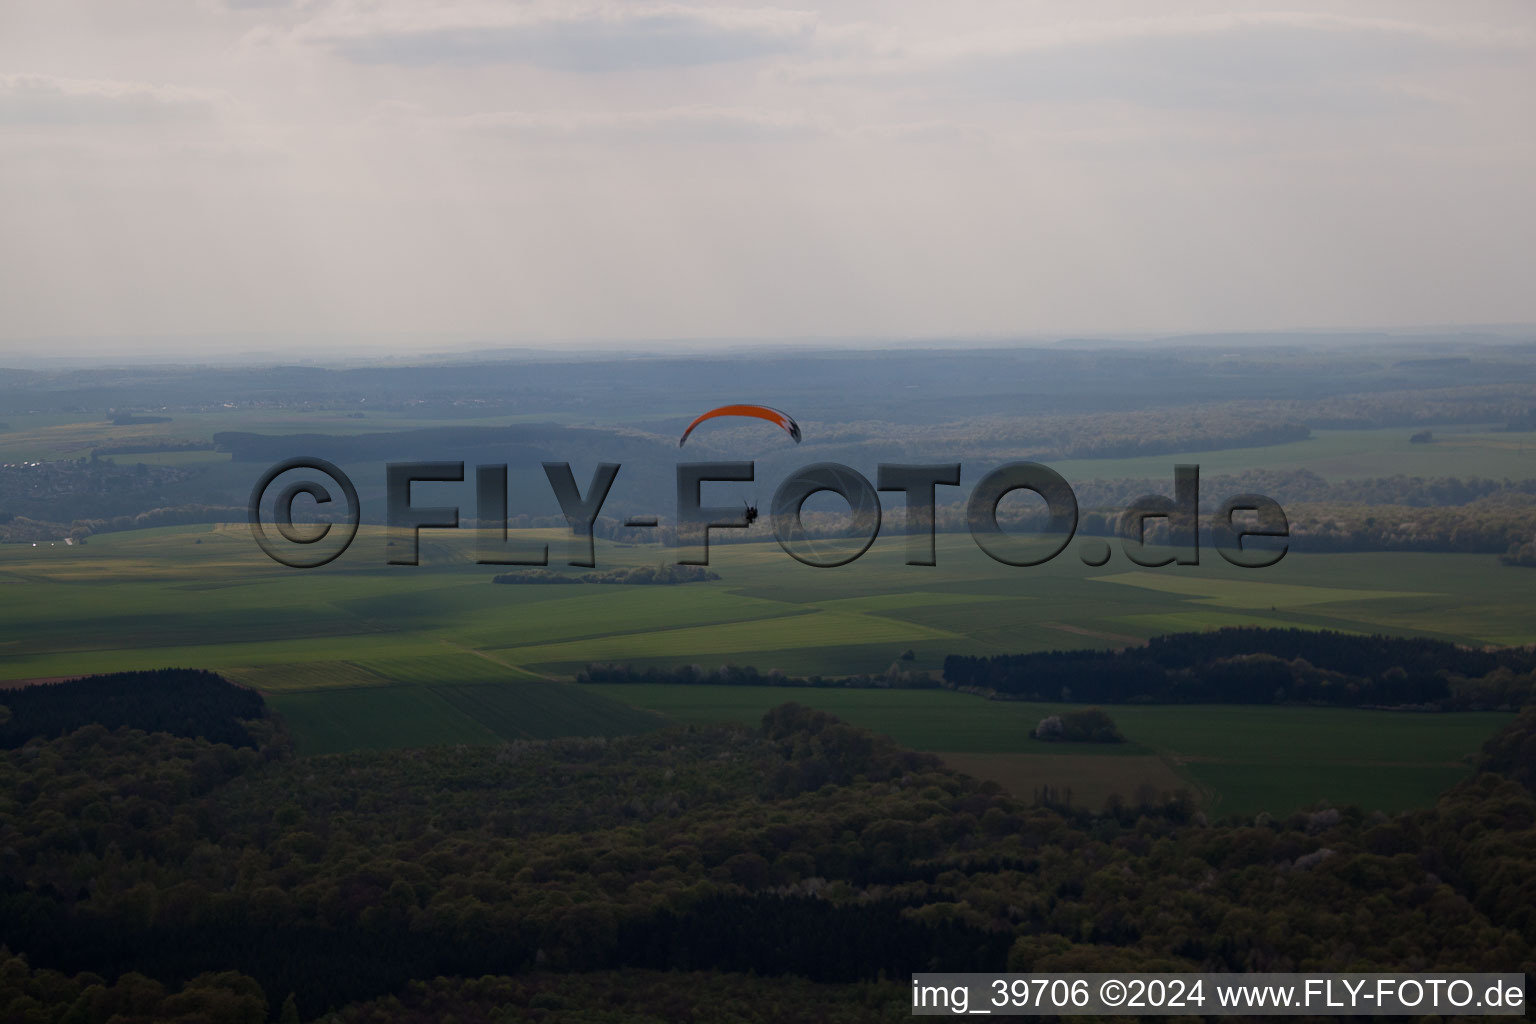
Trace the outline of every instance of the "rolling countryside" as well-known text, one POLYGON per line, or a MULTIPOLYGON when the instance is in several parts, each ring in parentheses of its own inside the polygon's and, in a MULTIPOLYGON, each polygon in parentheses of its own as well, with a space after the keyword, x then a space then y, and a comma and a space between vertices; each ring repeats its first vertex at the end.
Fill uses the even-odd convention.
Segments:
MULTIPOLYGON (((1190 789, 1211 815, 1280 814, 1321 799, 1393 811, 1424 801, 1467 772, 1466 757, 1509 716, 1494 713, 1438 715, 1313 708, 1121 707, 1112 710, 1129 743, 1104 750, 1056 749, 1028 738, 1038 719, 1072 705, 990 701, 956 692, 574 684, 570 681, 588 662, 738 664, 802 675, 880 673, 907 651, 906 667, 937 672, 945 655, 1124 646, 1167 632, 1259 625, 1425 635, 1471 645, 1536 642, 1525 572, 1498 567, 1486 556, 1406 553, 1294 554, 1265 571, 1234 569, 1209 552, 1199 566, 1135 567, 1118 553, 1102 568, 1085 567, 1070 550, 1044 566, 1014 569, 988 560, 966 535, 940 534, 936 567, 905 566, 901 536, 883 536, 862 559, 837 569, 815 569, 794 561, 772 541, 713 545, 710 564, 721 580, 677 586, 493 586, 493 568, 476 565, 470 532, 425 531, 420 566, 387 566, 384 531, 366 526, 346 556, 320 570, 289 570, 261 556, 244 524, 214 524, 100 535, 85 546, 0 546, 0 605, 12 627, 0 651, 0 677, 9 683, 123 669, 187 666, 214 669, 265 694, 304 753, 503 741, 575 734, 621 735, 673 722, 754 721, 771 706, 795 699, 893 736, 1029 797, 1046 786, 1090 807, 1143 786, 1190 789)), ((598 541, 598 568, 655 564, 671 557, 669 548, 598 541)), ((550 545, 555 566, 568 539, 548 530, 529 536, 550 545)))

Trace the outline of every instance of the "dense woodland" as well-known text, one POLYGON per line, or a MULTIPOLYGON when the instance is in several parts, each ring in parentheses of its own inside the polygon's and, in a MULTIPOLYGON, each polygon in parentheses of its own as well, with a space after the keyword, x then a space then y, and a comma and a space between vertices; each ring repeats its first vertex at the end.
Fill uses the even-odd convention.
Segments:
POLYGON ((0 748, 16 748, 34 737, 55 738, 92 724, 114 729, 121 727, 190 738, 195 737, 235 747, 254 747, 256 743, 246 722, 263 720, 266 708, 259 694, 205 670, 169 669, 92 676, 71 681, 0 690, 0 748))
POLYGON ((1145 645, 1115 651, 1065 650, 985 657, 949 655, 943 669, 945 686, 1012 699, 1109 703, 1168 703, 1305 704, 1358 707, 1414 707, 1428 710, 1518 708, 1536 699, 1536 652, 1529 648, 1474 649, 1427 638, 1357 635, 1326 631, 1243 627, 1154 637, 1145 645))
POLYGON ((88 521, 109 521, 115 517, 129 517, 171 503, 179 488, 195 477, 197 470, 171 466, 149 465, 125 460, 122 465, 110 458, 82 457, 25 463, 0 465, 0 514, 9 521, 18 517, 65 527, 65 533, 76 525, 88 525, 88 521))
POLYGON ((769 713, 759 729, 690 727, 608 741, 579 740, 296 758, 272 734, 257 748, 91 724, 60 738, 35 737, 0 758, 0 1016, 9 1021, 308 1020, 339 1009, 343 1021, 495 1020, 714 1019, 706 1008, 759 999, 753 1019, 888 1020, 911 970, 1536 970, 1536 709, 1489 743, 1478 774, 1427 809, 1393 817, 1324 807, 1277 820, 1206 822, 1185 793, 1112 800, 1101 813, 1022 803, 915 752, 811 710, 788 704, 769 713))

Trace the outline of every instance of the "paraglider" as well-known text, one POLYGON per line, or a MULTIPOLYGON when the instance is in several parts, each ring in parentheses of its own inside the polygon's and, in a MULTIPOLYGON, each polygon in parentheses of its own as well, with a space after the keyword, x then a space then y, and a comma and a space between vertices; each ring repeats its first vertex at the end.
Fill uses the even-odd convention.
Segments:
POLYGON ((684 431, 679 441, 679 447, 683 446, 690 434, 700 423, 713 418, 725 416, 738 416, 753 417, 765 420, 778 426, 789 434, 796 443, 801 442, 801 432, 797 423, 788 415, 778 410, 765 406, 748 404, 731 404, 712 409, 693 420, 684 431))

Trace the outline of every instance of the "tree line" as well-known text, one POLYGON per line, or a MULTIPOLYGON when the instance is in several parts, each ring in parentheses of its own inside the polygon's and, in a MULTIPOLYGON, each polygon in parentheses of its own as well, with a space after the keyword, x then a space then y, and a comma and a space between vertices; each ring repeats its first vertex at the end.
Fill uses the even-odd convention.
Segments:
POLYGON ((1146 645, 1114 651, 1060 650, 996 656, 948 655, 943 664, 943 678, 947 687, 1015 699, 1101 703, 1214 703, 1457 708, 1522 706, 1536 694, 1536 652, 1529 648, 1473 649, 1430 638, 1353 635, 1330 631, 1241 627, 1154 637, 1146 645))
POLYGON ((1360 707, 1409 707, 1430 710, 1518 708, 1536 697, 1536 652, 1529 648, 1476 649, 1428 638, 1346 634, 1334 631, 1287 628, 1231 627, 1212 631, 1171 634, 1151 638, 1146 645, 1114 651, 1074 649, 991 656, 947 655, 940 678, 906 666, 898 657, 884 673, 843 676, 798 676, 750 665, 635 665, 627 663, 589 663, 576 677, 578 683, 604 683, 835 688, 947 688, 1004 699, 1111 704, 1139 703, 1307 704, 1360 707))

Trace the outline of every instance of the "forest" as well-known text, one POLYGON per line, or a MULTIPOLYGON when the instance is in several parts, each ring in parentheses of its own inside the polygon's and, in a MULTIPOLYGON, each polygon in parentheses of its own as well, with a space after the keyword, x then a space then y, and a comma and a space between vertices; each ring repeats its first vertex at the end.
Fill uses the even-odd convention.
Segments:
POLYGON ((1528 710, 1485 748, 1477 774, 1426 809, 1395 816, 1322 806, 1282 819, 1206 821, 1183 792, 1113 799, 1100 811, 1026 802, 825 714, 788 704, 770 712, 758 728, 687 727, 605 741, 573 739, 304 758, 291 755, 275 722, 254 729, 256 748, 93 724, 59 737, 35 736, 0 760, 0 1017, 17 1021, 311 1020, 333 1011, 352 1022, 423 1021, 451 1006, 461 1020, 583 1020, 620 1002, 631 1017, 705 1006, 701 992, 761 997, 785 1019, 865 1020, 884 1012, 912 970, 1536 970, 1536 792, 1536 710, 1528 710))
POLYGON ((1307 704, 1356 707, 1411 707, 1426 710, 1518 708, 1536 698, 1536 653, 1528 648, 1473 649, 1434 639, 1295 629, 1232 627, 1207 632, 1171 634, 1151 638, 1146 644, 1113 651, 1061 650, 987 657, 949 655, 943 665, 944 685, 1000 698, 1125 703, 1307 704))
POLYGON ((87 520, 108 520, 118 516, 132 516, 163 503, 170 489, 194 479, 195 469, 126 462, 120 465, 113 458, 82 458, 45 461, 32 465, 10 464, 0 466, 0 511, 10 516, 69 525, 85 524, 87 520))
POLYGON ((123 672, 0 690, 0 748, 17 748, 34 737, 57 738, 91 724, 111 730, 123 727, 187 738, 194 737, 234 747, 254 747, 256 743, 245 723, 265 718, 265 705, 259 694, 205 670, 169 669, 153 671, 123 672))

